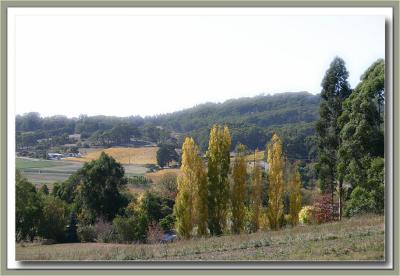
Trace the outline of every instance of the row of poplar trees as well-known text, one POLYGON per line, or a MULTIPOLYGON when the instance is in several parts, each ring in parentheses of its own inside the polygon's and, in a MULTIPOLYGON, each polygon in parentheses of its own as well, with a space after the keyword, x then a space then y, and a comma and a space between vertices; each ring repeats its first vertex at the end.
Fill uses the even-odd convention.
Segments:
MULTIPOLYGON (((201 157, 199 149, 192 138, 187 137, 183 143, 182 150, 181 174, 178 178, 178 192, 174 209, 176 220, 176 230, 181 237, 190 238, 194 232, 199 236, 210 235, 220 235, 226 231, 228 222, 232 233, 240 233, 244 231, 246 216, 247 176, 247 164, 244 145, 237 145, 237 152, 231 168, 230 157, 231 138, 228 127, 214 125, 210 133, 208 151, 206 152, 207 168, 201 157)), ((267 148, 268 164, 268 204, 266 215, 271 229, 278 229, 283 216, 284 208, 283 198, 285 190, 284 175, 284 162, 281 139, 275 133, 267 148)), ((260 227, 259 223, 263 210, 262 202, 263 186, 263 172, 261 167, 254 162, 251 192, 249 207, 251 211, 251 231, 257 231, 260 227)), ((300 176, 297 170, 289 180, 290 204, 289 210, 294 225, 298 220, 298 214, 301 208, 300 176)))

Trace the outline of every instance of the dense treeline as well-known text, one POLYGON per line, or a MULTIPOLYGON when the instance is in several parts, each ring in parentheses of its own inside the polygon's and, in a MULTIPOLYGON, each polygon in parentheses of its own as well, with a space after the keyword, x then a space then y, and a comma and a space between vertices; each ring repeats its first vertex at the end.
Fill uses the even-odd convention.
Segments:
POLYGON ((38 151, 43 151, 54 146, 66 144, 74 142, 67 136, 75 133, 80 134, 84 142, 82 146, 140 145, 145 141, 155 143, 171 144, 180 148, 186 136, 193 137, 202 152, 206 152, 208 145, 208 136, 213 124, 218 123, 226 125, 230 128, 232 142, 231 151, 240 143, 244 144, 250 151, 259 148, 263 148, 274 132, 279 133, 283 140, 286 154, 293 158, 310 159, 311 145, 305 142, 305 138, 315 133, 314 124, 318 117, 319 96, 303 92, 298 93, 285 93, 268 96, 260 96, 231 100, 218 104, 207 103, 188 109, 169 114, 143 118, 138 116, 125 117, 93 116, 82 115, 77 118, 68 118, 64 116, 56 116, 41 118, 39 113, 30 113, 16 116, 17 149, 34 148, 38 151))
POLYGON ((335 194, 338 199, 339 219, 343 214, 344 205, 346 215, 353 215, 365 212, 372 212, 383 213, 384 207, 384 80, 384 60, 380 59, 371 65, 361 77, 361 81, 353 91, 347 82, 348 74, 344 61, 337 56, 328 69, 322 82, 323 89, 321 93, 322 101, 320 107, 320 118, 316 126, 317 134, 318 155, 316 169, 320 189, 324 193, 329 193, 333 205, 335 194))
POLYGON ((202 104, 192 108, 165 115, 156 116, 150 120, 158 125, 162 125, 169 129, 186 134, 194 139, 201 149, 205 152, 208 146, 208 136, 211 129, 212 125, 216 123, 229 126, 232 142, 232 150, 239 143, 245 144, 248 149, 253 150, 257 148, 262 149, 271 138, 274 132, 279 133, 283 140, 288 155, 303 158, 308 158, 308 146, 304 141, 305 137, 315 134, 314 124, 318 117, 318 108, 320 101, 320 97, 306 92, 300 92, 296 93, 282 93, 269 96, 259 96, 248 98, 232 99, 219 104, 211 103, 202 104))

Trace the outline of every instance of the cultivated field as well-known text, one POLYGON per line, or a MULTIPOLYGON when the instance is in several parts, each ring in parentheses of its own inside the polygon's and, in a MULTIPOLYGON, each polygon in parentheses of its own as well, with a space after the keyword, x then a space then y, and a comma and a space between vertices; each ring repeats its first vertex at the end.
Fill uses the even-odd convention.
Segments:
POLYGON ((64 159, 66 160, 84 162, 86 162, 98 159, 100 155, 103 151, 114 158, 122 164, 134 164, 138 165, 153 164, 157 164, 156 155, 158 147, 142 147, 138 148, 122 147, 117 147, 115 148, 101 149, 94 151, 90 151, 85 155, 79 158, 72 157, 64 159))
MULTIPOLYGON (((45 184, 51 189, 53 183, 65 181, 70 175, 74 173, 83 166, 83 162, 71 161, 64 161, 65 159, 59 161, 57 160, 44 160, 24 158, 16 158, 16 168, 20 170, 25 177, 33 184, 39 186, 45 184)), ((140 175, 144 175, 148 169, 143 166, 131 164, 132 165, 123 165, 125 169, 125 175, 128 177, 140 175)))
POLYGON ((113 244, 95 243, 42 245, 36 243, 17 244, 16 249, 16 260, 118 260, 122 261, 131 260, 264 260, 303 260, 312 261, 355 260, 384 261, 384 216, 363 216, 327 224, 306 226, 299 226, 278 231, 261 232, 250 234, 235 235, 179 241, 169 244, 113 244))
POLYGON ((20 170, 25 177, 33 184, 39 186, 45 183, 51 189, 53 183, 59 181, 64 181, 72 174, 82 167, 84 163, 68 161, 48 160, 31 159, 25 158, 16 158, 16 168, 20 170))

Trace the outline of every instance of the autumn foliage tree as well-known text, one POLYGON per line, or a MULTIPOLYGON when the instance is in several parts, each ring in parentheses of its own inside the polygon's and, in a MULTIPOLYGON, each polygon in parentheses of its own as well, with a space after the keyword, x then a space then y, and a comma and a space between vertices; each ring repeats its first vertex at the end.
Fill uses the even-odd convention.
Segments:
POLYGON ((263 186, 262 171, 259 165, 254 162, 254 166, 252 176, 252 186, 251 203, 250 208, 251 206, 251 230, 255 232, 258 231, 259 227, 259 223, 261 214, 262 202, 262 192, 263 186))
POLYGON ((237 148, 237 154, 235 158, 232 171, 232 175, 233 181, 231 198, 232 212, 232 232, 236 234, 241 233, 244 227, 245 207, 246 184, 247 172, 245 156, 245 145, 239 144, 237 148))
POLYGON ((201 236, 207 233, 207 202, 206 175, 201 158, 199 155, 199 151, 197 146, 192 138, 187 137, 184 142, 182 148, 182 162, 181 169, 182 175, 178 177, 178 192, 174 208, 174 212, 176 217, 176 228, 179 235, 185 238, 189 238, 196 223, 199 226, 198 231, 201 236))
POLYGON ((284 183, 284 162, 282 150, 283 151, 282 142, 278 135, 274 134, 272 137, 271 142, 267 147, 268 165, 269 166, 268 171, 269 188, 268 189, 268 204, 267 215, 271 229, 276 230, 280 227, 279 220, 283 214, 284 203, 283 205, 284 183))
POLYGON ((231 138, 229 130, 227 126, 223 127, 222 126, 214 125, 210 132, 209 143, 207 154, 208 164, 208 224, 211 235, 221 235, 226 225, 226 220, 228 208, 229 196, 229 186, 228 177, 230 162, 230 154, 231 138))
POLYGON ((299 220, 299 213, 301 209, 302 197, 300 189, 301 187, 301 180, 299 171, 297 165, 293 165, 291 169, 292 172, 289 181, 289 212, 291 220, 291 224, 296 226, 299 220))

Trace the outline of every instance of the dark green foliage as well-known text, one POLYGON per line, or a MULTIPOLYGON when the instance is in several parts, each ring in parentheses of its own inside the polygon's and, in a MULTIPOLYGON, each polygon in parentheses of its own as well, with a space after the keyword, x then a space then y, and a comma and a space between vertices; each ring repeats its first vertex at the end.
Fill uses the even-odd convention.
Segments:
POLYGON ((338 169, 339 175, 347 181, 354 187, 361 184, 364 188, 367 183, 367 171, 370 166, 370 162, 374 157, 384 157, 384 141, 383 120, 384 100, 383 96, 384 90, 384 60, 378 60, 365 72, 361 79, 361 83, 357 86, 354 92, 344 104, 344 110, 339 122, 341 129, 340 135, 342 142, 339 152, 339 160, 338 169))
POLYGON ((113 225, 115 228, 120 242, 145 242, 147 237, 147 231, 149 223, 147 216, 143 213, 139 213, 128 217, 123 217, 117 216, 113 221, 113 225))
POLYGON ((352 192, 349 199, 346 204, 345 215, 350 217, 356 215, 373 212, 375 211, 375 205, 373 192, 368 191, 360 186, 357 186, 352 192))
POLYGON ((54 240, 58 242, 63 242, 66 238, 66 228, 69 222, 69 216, 70 212, 69 208, 65 202, 57 198, 50 196, 46 196, 43 200, 42 214, 40 218, 39 223, 38 232, 41 237, 54 240))
POLYGON ((376 213, 383 214, 384 212, 384 205, 385 201, 384 194, 385 189, 384 188, 384 181, 385 177, 384 175, 385 171, 384 166, 384 158, 378 157, 372 160, 369 168, 367 172, 367 187, 372 191, 375 205, 374 208, 376 213))
POLYGON ((384 209, 384 132, 383 124, 384 120, 384 60, 380 59, 370 66, 362 76, 360 84, 356 88, 353 94, 345 101, 343 114, 339 119, 339 123, 341 127, 340 137, 342 142, 338 152, 339 161, 337 166, 339 177, 350 184, 353 190, 350 196, 350 200, 347 206, 346 215, 352 215, 364 212, 372 211, 378 213, 383 213, 384 209))
POLYGON ((164 218, 160 220, 160 226, 163 231, 171 231, 174 227, 175 220, 176 220, 174 215, 172 214, 170 214, 164 217, 164 218))
POLYGON ((43 184, 40 188, 38 192, 43 194, 44 195, 49 195, 49 190, 46 184, 43 184))
POLYGON ((146 191, 143 197, 141 204, 141 208, 143 212, 148 218, 150 222, 157 222, 168 215, 172 214, 172 210, 174 202, 174 201, 164 197, 156 193, 148 191, 146 191))
POLYGON ((76 242, 78 241, 77 230, 77 225, 78 221, 77 220, 77 216, 75 212, 74 211, 70 213, 69 223, 67 227, 66 240, 68 242, 76 242))
POLYGON ((42 206, 41 197, 37 193, 34 185, 29 182, 22 176, 18 170, 16 172, 16 238, 18 241, 28 239, 33 240, 37 233, 37 228, 39 220, 41 216, 42 206))
POLYGON ((179 160, 179 156, 175 150, 175 146, 174 145, 166 144, 160 144, 156 156, 158 165, 162 168, 169 164, 170 162, 179 160))
POLYGON ((77 191, 76 190, 82 179, 82 174, 78 172, 73 174, 65 181, 61 183, 55 183, 53 187, 52 195, 57 197, 65 201, 70 204, 71 203, 75 200, 76 195, 77 191))
POLYGON ((152 182, 153 181, 149 178, 142 175, 135 175, 131 177, 128 177, 127 179, 127 183, 136 186, 140 186, 145 187, 149 186, 152 182))
POLYGON ((94 226, 91 225, 79 224, 77 228, 77 233, 78 237, 81 242, 94 242, 97 238, 96 232, 94 226))
POLYGON ((114 218, 121 208, 125 207, 128 203, 127 199, 121 194, 122 189, 124 189, 126 185, 126 179, 124 176, 124 169, 122 165, 115 161, 116 160, 103 152, 100 156, 99 159, 85 164, 77 173, 81 180, 79 186, 78 199, 78 205, 91 212, 98 217, 110 221, 114 218))
POLYGON ((337 56, 332 62, 323 79, 321 95, 322 101, 320 105, 320 118, 316 125, 316 129, 318 137, 317 141, 318 149, 318 162, 316 167, 321 190, 324 192, 332 193, 332 196, 336 188, 336 155, 340 142, 339 136, 340 130, 338 123, 338 119, 342 112, 342 103, 351 93, 350 87, 347 81, 348 75, 349 75, 345 66, 345 62, 337 56))

